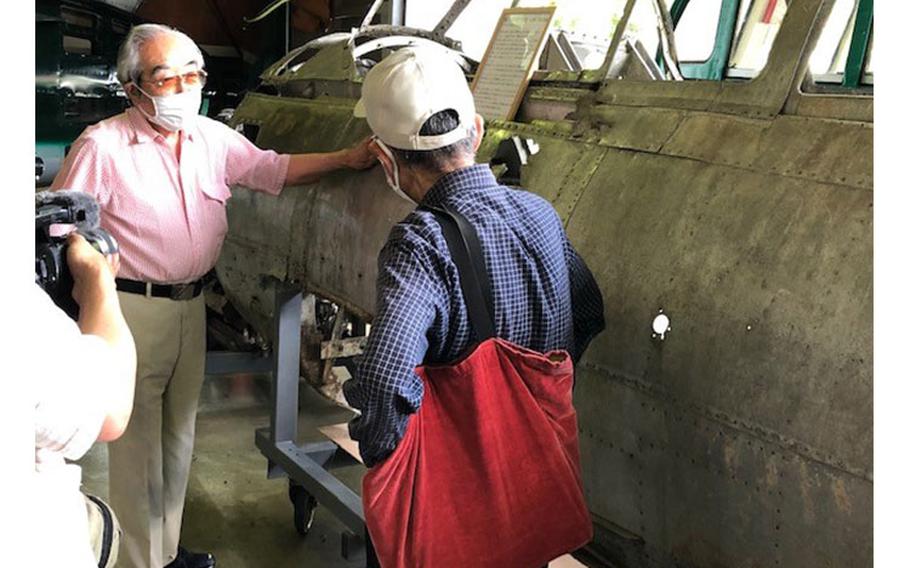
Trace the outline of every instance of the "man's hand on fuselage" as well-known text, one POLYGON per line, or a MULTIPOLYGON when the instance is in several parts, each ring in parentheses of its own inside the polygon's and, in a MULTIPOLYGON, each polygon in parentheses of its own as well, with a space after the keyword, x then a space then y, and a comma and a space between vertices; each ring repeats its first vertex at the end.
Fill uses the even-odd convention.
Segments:
POLYGON ((376 163, 376 159, 368 148, 371 138, 367 138, 347 149, 334 152, 324 153, 291 154, 285 185, 287 186, 314 183, 327 173, 340 169, 364 170, 371 167, 376 163))
POLYGON ((373 137, 369 136, 360 141, 359 143, 346 150, 347 154, 346 159, 346 166, 351 169, 358 170, 368 169, 376 164, 376 158, 374 154, 370 149, 370 145, 373 141, 373 137))

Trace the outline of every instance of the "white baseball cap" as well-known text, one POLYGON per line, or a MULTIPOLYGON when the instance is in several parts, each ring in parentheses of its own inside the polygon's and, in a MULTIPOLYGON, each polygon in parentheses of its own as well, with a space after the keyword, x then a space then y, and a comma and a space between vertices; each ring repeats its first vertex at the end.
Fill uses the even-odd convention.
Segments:
POLYGON ((475 108, 473 96, 460 66, 443 52, 426 47, 416 48, 402 48, 385 58, 368 72, 363 83, 361 97, 354 109, 354 115, 366 119, 374 134, 389 147, 407 150, 433 150, 447 146, 467 137, 475 119, 475 108), (431 115, 452 108, 458 115, 459 124, 454 130, 443 134, 431 136, 419 134, 424 123, 431 115))

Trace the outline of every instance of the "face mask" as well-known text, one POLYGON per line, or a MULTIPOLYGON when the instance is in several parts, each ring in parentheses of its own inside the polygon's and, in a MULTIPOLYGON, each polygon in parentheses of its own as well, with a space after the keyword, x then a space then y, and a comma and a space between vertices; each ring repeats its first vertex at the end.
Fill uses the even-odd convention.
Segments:
POLYGON ((150 95, 137 86, 139 90, 151 100, 155 109, 155 115, 151 116, 140 107, 136 106, 150 121, 172 132, 180 130, 191 124, 198 114, 201 104, 202 90, 197 88, 170 95, 158 96, 150 95))
POLYGON ((376 144, 389 159, 392 163, 393 177, 390 177, 388 172, 383 168, 386 175, 386 180, 391 189, 398 195, 404 199, 417 206, 417 203, 401 189, 400 185, 398 164, 390 149, 379 139, 374 137, 376 144))

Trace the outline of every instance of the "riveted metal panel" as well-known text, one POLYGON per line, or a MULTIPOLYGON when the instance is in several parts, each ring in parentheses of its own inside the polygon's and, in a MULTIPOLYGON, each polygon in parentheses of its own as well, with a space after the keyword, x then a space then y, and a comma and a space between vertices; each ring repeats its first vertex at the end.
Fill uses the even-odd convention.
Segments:
POLYGON ((596 545, 610 549, 621 566, 871 566, 872 542, 864 537, 871 532, 871 516, 866 510, 871 498, 871 482, 793 454, 779 445, 753 435, 738 422, 712 417, 682 401, 669 390, 615 374, 607 369, 582 364, 577 377, 576 404, 580 417, 583 472, 593 516, 605 534, 596 545), (623 555, 617 555, 616 540, 624 540, 620 532, 630 532, 642 542, 625 545, 623 555), (612 523, 617 523, 624 531, 618 532, 612 523), (602 402, 610 401, 608 411, 602 402))
POLYGON ((677 129, 687 113, 681 110, 671 109, 628 107, 613 105, 581 105, 575 115, 578 121, 575 130, 583 136, 593 138, 601 144, 617 148, 636 150, 647 152, 658 152, 677 129))
MULTIPOLYGON (((866 192, 780 177, 771 184, 765 175, 645 154, 610 151, 576 207, 566 232, 586 258, 591 257, 607 303, 607 319, 624 329, 647 331, 658 310, 664 309, 673 321, 669 338, 659 346, 665 361, 673 361, 675 380, 695 401, 750 420, 773 415, 773 422, 789 423, 780 433, 803 440, 818 451, 863 472, 871 467, 871 369, 865 363, 871 357, 871 200, 866 192), (840 318, 854 322, 851 333, 841 333, 840 318), (847 406, 855 410, 849 420, 844 420, 847 406), (798 405, 799 416, 789 416, 798 405), (752 401, 743 409, 742 400, 752 401)), ((595 362, 640 376, 646 373, 655 346, 634 333, 623 333, 591 357, 595 362)))
POLYGON ((690 113, 661 150, 662 154, 691 158, 710 163, 728 165, 760 172, 866 189, 872 189, 872 167, 869 159, 873 142, 871 125, 867 123, 813 119, 782 115, 770 120, 714 115, 703 113, 690 113), (729 140, 737 140, 737 144, 730 144, 729 140))
POLYGON ((584 446, 586 483, 591 484, 592 511, 643 537, 648 556, 685 566, 750 565, 819 565, 809 550, 781 549, 784 540, 774 545, 786 501, 787 530, 817 542, 820 523, 831 529, 820 539, 840 556, 835 566, 865 565, 871 558, 871 545, 861 537, 871 525, 872 392, 871 375, 871 193, 857 188, 811 182, 689 160, 610 149, 575 209, 566 232, 593 270, 604 293, 609 331, 595 340, 581 365, 576 396, 582 431, 589 433, 584 446), (798 522, 814 507, 838 507, 833 486, 852 507, 831 510, 842 529, 816 518, 813 525, 798 522), (661 309, 672 319, 665 342, 651 336, 650 322, 661 309), (767 470, 786 470, 784 481, 766 480, 767 470), (738 441, 719 442, 720 430, 738 441), (858 541, 842 542, 841 534, 852 534, 858 541), (784 454, 793 464, 777 464, 784 454), (650 443, 663 448, 651 454, 650 443), (848 333, 839 322, 851 322, 848 333))
POLYGON ((531 128, 517 124, 496 122, 491 125, 479 156, 482 161, 492 154, 498 142, 512 136, 519 136, 533 139, 539 146, 539 151, 521 171, 522 187, 530 189, 550 201, 564 222, 570 217, 578 201, 598 169, 607 149, 593 142, 582 142, 571 139, 567 133, 553 133, 540 128, 531 128), (553 183, 554 178, 560 182, 553 183))
POLYGON ((791 96, 794 101, 791 113, 805 117, 832 118, 854 121, 873 122, 874 114, 873 96, 854 96, 810 94, 800 92, 791 96))

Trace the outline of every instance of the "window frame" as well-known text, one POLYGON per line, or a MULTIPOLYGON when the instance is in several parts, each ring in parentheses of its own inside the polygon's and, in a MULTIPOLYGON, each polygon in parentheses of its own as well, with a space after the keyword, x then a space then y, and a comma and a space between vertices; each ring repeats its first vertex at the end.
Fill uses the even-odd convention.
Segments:
MULTIPOLYGON (((681 73, 685 79, 723 80, 731 50, 741 0, 722 0, 715 35, 715 40, 713 50, 707 59, 701 62, 678 62, 681 73)), ((675 0, 670 10, 671 19, 675 30, 691 0, 675 0)), ((660 57, 657 62, 663 67, 663 61, 660 57)))
MULTIPOLYGON (((867 59, 870 45, 874 33, 873 22, 873 0, 857 0, 855 22, 850 37, 850 42, 847 49, 847 59, 842 73, 813 74, 807 65, 806 73, 802 83, 799 88, 800 94, 806 96, 833 95, 871 95, 874 90, 874 76, 866 72, 867 59)), ((812 56, 810 50, 806 57, 812 56)))
POLYGON ((845 87, 842 80, 831 83, 820 83, 815 81, 809 67, 809 60, 833 8, 833 2, 829 2, 826 9, 822 0, 822 12, 811 32, 798 69, 800 79, 792 83, 791 90, 781 114, 820 118, 829 118, 870 123, 874 122, 873 104, 874 90, 872 84, 861 84, 856 87, 845 87))
POLYGON ((765 66, 757 73, 727 68, 721 81, 652 81, 623 78, 607 78, 607 71, 615 62, 618 52, 616 47, 628 20, 630 8, 628 2, 619 23, 613 28, 610 50, 600 70, 575 72, 555 71, 548 72, 531 85, 539 87, 564 84, 599 84, 594 100, 612 105, 649 106, 665 109, 707 111, 763 119, 785 114, 825 117, 871 122, 872 89, 868 87, 861 93, 839 91, 852 96, 834 98, 808 92, 804 83, 798 76, 805 77, 808 71, 808 59, 814 44, 820 17, 830 8, 830 0, 803 0, 799 10, 788 10, 769 52, 765 66))

